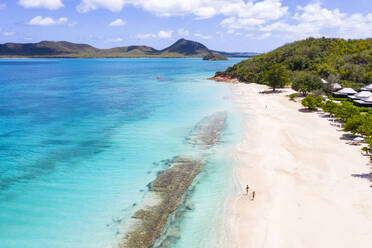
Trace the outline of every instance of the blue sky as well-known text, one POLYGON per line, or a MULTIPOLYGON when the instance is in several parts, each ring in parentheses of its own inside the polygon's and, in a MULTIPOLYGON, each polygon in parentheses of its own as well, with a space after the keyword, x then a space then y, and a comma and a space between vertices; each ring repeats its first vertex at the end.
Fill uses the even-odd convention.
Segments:
POLYGON ((138 44, 148 45, 158 49, 163 48, 180 38, 184 38, 199 41, 212 49, 230 51, 266 52, 283 44, 308 37, 322 37, 363 38, 372 37, 372 5, 371 0, 319 0, 315 1, 305 0, 300 1, 290 0, 142 0, 0 0, 0 43, 11 42, 37 42, 43 40, 64 40, 81 43, 87 43, 100 48, 106 48, 138 44))

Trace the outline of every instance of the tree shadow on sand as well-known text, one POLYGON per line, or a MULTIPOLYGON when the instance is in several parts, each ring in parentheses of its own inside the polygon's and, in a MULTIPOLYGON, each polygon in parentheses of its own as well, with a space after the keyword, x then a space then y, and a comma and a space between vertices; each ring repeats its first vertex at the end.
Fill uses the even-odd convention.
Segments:
POLYGON ((297 110, 302 113, 315 113, 319 111, 317 110, 305 108, 301 108, 297 110))
POLYGON ((322 112, 318 112, 318 116, 320 117, 328 120, 331 121, 330 119, 332 119, 332 115, 328 113, 322 112))
POLYGON ((359 137, 359 136, 349 133, 345 133, 341 135, 340 140, 352 141, 353 140, 358 137, 359 137))
MULTIPOLYGON (((370 180, 368 181, 372 182, 372 171, 371 173, 359 174, 352 174, 353 177, 355 177, 370 180)), ((372 186, 372 185, 370 186, 371 188, 372 186)))
POLYGON ((259 94, 278 94, 284 92, 283 90, 274 90, 276 91, 272 90, 263 90, 265 91, 260 91, 259 94))

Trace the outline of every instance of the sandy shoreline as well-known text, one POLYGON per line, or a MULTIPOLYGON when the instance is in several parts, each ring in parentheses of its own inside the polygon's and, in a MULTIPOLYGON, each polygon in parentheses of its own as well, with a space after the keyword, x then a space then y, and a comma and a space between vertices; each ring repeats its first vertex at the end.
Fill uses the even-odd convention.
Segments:
POLYGON ((225 223, 226 235, 225 239, 226 247, 271 247, 275 248, 304 247, 372 247, 372 189, 369 180, 352 175, 370 174, 369 159, 361 155, 360 147, 347 145, 345 140, 340 139, 343 133, 332 127, 326 118, 322 118, 316 113, 305 113, 298 111, 302 104, 293 102, 286 97, 290 90, 279 94, 259 94, 258 91, 267 90, 266 86, 251 84, 231 84, 234 106, 247 115, 244 125, 245 139, 238 145, 235 158, 238 165, 234 172, 236 179, 236 192, 227 201, 227 206, 225 223), (245 184, 249 184, 252 190, 256 190, 256 199, 252 202, 244 193, 245 184))

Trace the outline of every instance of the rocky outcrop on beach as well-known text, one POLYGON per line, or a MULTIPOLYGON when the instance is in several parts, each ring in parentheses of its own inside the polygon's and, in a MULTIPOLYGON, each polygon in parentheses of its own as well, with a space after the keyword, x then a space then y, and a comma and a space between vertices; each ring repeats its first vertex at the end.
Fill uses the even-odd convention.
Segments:
POLYGON ((218 71, 217 71, 213 77, 207 79, 212 80, 213 80, 217 82, 225 82, 234 83, 238 83, 241 81, 237 80, 239 79, 233 78, 224 72, 218 71))

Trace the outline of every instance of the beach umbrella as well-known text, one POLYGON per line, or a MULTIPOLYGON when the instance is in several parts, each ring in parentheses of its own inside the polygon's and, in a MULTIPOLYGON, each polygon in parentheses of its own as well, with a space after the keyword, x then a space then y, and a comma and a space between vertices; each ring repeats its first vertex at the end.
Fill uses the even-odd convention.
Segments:
POLYGON ((372 96, 372 93, 369 91, 361 91, 354 95, 354 97, 361 98, 367 98, 372 96))
POLYGON ((357 137, 352 140, 355 141, 359 142, 364 141, 364 138, 360 137, 357 137))
POLYGON ((372 103, 372 96, 371 96, 366 99, 364 99, 365 102, 372 103))
POLYGON ((340 94, 348 95, 350 94, 351 95, 356 94, 357 92, 351 88, 344 88, 338 91, 336 92, 340 94))

